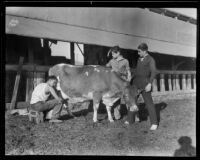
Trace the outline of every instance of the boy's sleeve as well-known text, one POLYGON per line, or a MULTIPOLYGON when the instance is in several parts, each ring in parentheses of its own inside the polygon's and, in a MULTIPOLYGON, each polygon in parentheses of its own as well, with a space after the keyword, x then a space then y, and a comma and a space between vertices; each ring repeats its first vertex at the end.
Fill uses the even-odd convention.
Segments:
POLYGON ((129 63, 128 59, 126 62, 126 70, 128 75, 127 80, 130 81, 131 81, 131 73, 129 63))
POLYGON ((150 77, 150 83, 152 83, 157 73, 157 71, 155 61, 152 57, 150 60, 149 66, 150 65, 151 76, 150 77))
POLYGON ((130 71, 130 68, 128 60, 126 60, 126 70, 129 71, 130 71))
POLYGON ((106 67, 111 67, 111 59, 106 65, 106 67))

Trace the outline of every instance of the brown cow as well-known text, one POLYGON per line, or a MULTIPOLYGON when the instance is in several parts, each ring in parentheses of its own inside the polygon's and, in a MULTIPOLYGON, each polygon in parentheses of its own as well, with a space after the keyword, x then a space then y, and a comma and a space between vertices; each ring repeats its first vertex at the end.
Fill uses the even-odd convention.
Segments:
POLYGON ((93 121, 97 123, 97 111, 101 100, 106 106, 109 121, 113 123, 113 119, 111 115, 111 108, 114 103, 123 96, 126 104, 128 108, 132 111, 137 111, 138 109, 136 102, 137 90, 134 86, 130 86, 129 83, 119 77, 116 72, 114 72, 109 68, 103 66, 95 65, 77 66, 66 64, 57 64, 49 69, 49 75, 55 75, 58 79, 58 88, 60 88, 62 95, 64 99, 68 98, 73 101, 79 102, 83 102, 89 100, 93 100, 93 106, 94 112, 93 117, 93 121))

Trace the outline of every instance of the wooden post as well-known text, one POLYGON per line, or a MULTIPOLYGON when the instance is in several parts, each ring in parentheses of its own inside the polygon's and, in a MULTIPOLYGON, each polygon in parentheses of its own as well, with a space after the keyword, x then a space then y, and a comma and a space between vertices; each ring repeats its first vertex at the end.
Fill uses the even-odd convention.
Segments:
POLYGON ((172 90, 171 77, 171 74, 168 74, 168 81, 169 91, 173 91, 172 90))
POLYGON ((37 72, 35 72, 37 71, 33 72, 33 90, 37 85, 37 72))
POLYGON ((176 80, 175 82, 176 78, 175 74, 171 75, 173 76, 173 81, 172 79, 173 83, 173 91, 177 90, 176 89, 176 80))
POLYGON ((187 76, 187 90, 190 90, 191 88, 191 75, 189 73, 187 76))
POLYGON ((194 88, 192 89, 196 90, 196 74, 194 74, 193 77, 193 82, 194 88))
POLYGON ((182 74, 182 90, 186 90, 186 75, 184 74, 182 74))
POLYGON ((157 84, 157 80, 158 79, 154 78, 153 83, 153 92, 157 92, 158 90, 157 84))
POLYGON ((32 41, 33 43, 32 39, 29 39, 28 44, 28 62, 32 64, 34 63, 34 53, 32 45, 32 41))
POLYGON ((24 59, 24 57, 20 57, 18 69, 15 82, 13 93, 10 107, 11 110, 15 108, 16 101, 17 97, 18 89, 20 80, 22 67, 24 59))
POLYGON ((176 90, 180 90, 179 78, 179 74, 176 74, 176 90))
POLYGON ((44 62, 45 65, 49 65, 49 62, 51 54, 51 50, 49 44, 49 40, 48 39, 44 39, 43 41, 44 47, 43 48, 44 62))
POLYGON ((74 50, 74 43, 72 41, 70 44, 70 50, 71 64, 74 65, 75 63, 75 56, 74 53, 75 55, 74 50))
POLYGON ((165 87, 164 78, 164 74, 160 74, 160 91, 163 92, 165 91, 165 87))
MULTIPOLYGON (((34 75, 34 72, 27 72, 26 77, 27 77, 26 82, 26 102, 30 102, 31 96, 34 86, 34 77, 33 79, 34 75)), ((29 64, 33 64, 34 62, 34 52, 31 42, 32 39, 29 40, 28 51, 28 62, 29 64)))
POLYGON ((34 77, 33 79, 34 75, 34 72, 27 72, 26 88, 26 102, 30 102, 32 91, 33 93, 34 84, 33 83, 34 77))

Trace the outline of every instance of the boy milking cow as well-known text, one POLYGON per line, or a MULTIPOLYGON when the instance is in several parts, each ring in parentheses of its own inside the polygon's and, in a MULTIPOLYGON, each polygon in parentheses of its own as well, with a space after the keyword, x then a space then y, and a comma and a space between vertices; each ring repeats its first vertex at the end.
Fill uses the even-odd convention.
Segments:
POLYGON ((49 123, 50 122, 63 122, 60 120, 59 119, 63 104, 64 101, 57 95, 55 88, 57 84, 58 79, 54 76, 49 76, 46 83, 41 83, 36 86, 33 91, 30 103, 30 109, 33 110, 41 112, 46 112, 50 111, 51 115, 49 115, 48 119, 50 119, 49 123), (50 95, 52 95, 54 99, 48 100, 48 99, 50 95))

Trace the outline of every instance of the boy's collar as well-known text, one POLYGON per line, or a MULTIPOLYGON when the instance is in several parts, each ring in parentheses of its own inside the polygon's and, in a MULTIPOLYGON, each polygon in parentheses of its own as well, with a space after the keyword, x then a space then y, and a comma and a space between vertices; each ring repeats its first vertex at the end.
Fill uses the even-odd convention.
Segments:
POLYGON ((119 61, 123 59, 124 59, 121 55, 115 60, 119 61))
POLYGON ((147 55, 148 57, 148 54, 146 54, 142 57, 140 57, 140 59, 142 62, 147 55))

